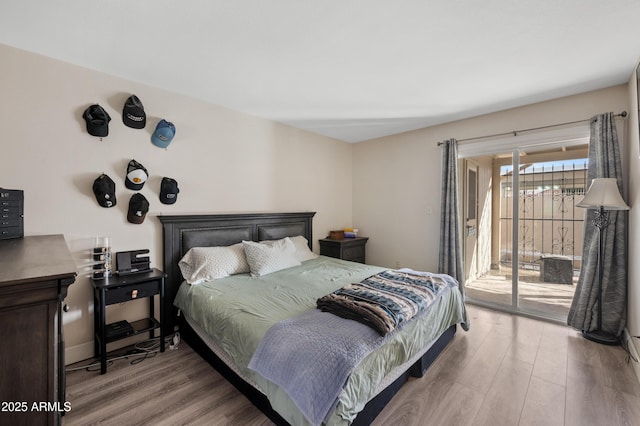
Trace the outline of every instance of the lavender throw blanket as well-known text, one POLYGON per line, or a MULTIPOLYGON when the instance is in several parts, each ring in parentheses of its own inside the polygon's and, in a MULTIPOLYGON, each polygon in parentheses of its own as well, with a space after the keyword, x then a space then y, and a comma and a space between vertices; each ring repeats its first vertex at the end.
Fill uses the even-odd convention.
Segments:
POLYGON ((370 327, 355 321, 347 320, 332 314, 314 309, 297 317, 281 321, 268 330, 251 360, 248 367, 284 389, 292 400, 311 424, 320 425, 336 406, 340 394, 355 366, 368 354, 383 344, 386 339, 370 327))

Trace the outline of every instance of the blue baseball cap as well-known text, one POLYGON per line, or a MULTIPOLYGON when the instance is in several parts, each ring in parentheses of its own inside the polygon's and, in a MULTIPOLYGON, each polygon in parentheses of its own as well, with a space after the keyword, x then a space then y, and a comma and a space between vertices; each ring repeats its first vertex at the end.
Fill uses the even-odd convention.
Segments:
POLYGON ((152 143, 157 146, 162 148, 166 148, 170 144, 172 140, 175 135, 176 131, 174 124, 163 119, 161 119, 151 137, 152 143))

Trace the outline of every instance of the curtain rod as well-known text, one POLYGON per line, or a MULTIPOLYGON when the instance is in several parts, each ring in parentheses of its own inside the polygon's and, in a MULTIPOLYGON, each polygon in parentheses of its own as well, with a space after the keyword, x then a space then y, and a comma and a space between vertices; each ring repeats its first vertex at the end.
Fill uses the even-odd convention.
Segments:
MULTIPOLYGON (((555 124, 525 129, 510 131, 512 132, 507 132, 489 135, 467 138, 458 140, 458 142, 463 142, 472 140, 488 138, 511 135, 516 136, 520 133, 556 127, 585 122, 591 120, 591 118, 587 119, 555 124)), ((622 111, 621 113, 613 115, 615 117, 627 117, 627 111, 622 111)), ((445 142, 438 142, 437 145, 440 146, 445 142)))

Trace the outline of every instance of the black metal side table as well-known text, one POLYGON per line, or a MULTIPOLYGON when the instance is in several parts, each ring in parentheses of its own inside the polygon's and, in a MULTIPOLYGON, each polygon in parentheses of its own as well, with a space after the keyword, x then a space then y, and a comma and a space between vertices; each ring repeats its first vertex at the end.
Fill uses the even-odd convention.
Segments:
POLYGON ((101 374, 105 374, 107 369, 106 344, 139 334, 149 332, 149 338, 154 338, 154 330, 160 328, 160 352, 164 352, 165 331, 162 326, 164 322, 164 281, 166 274, 155 268, 148 272, 120 276, 116 275, 101 279, 91 279, 94 290, 94 351, 96 357, 100 357, 101 365, 101 374), (106 306, 143 298, 149 298, 150 317, 130 323, 132 330, 126 335, 107 336, 106 311, 106 306), (154 295, 159 295, 159 319, 155 318, 154 295))

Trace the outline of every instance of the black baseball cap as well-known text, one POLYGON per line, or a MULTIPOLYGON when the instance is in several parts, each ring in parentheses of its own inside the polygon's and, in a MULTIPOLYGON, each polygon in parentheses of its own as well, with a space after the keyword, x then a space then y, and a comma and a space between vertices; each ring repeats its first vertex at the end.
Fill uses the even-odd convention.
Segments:
POLYGON ((141 193, 136 193, 131 196, 129 203, 129 207, 127 216, 127 220, 131 223, 136 224, 142 224, 149 210, 149 204, 147 200, 141 193))
POLYGON ((106 174, 102 174, 94 181, 93 186, 93 191, 100 206, 107 208, 115 206, 116 204, 115 184, 113 180, 106 174))
POLYGON ((176 180, 168 177, 163 177, 161 183, 160 197, 160 201, 164 204, 173 204, 177 201, 177 197, 179 192, 178 184, 176 180))
POLYGON ((146 124, 146 115, 142 104, 139 98, 135 95, 131 95, 126 101, 123 108, 122 118, 125 125, 132 128, 137 129, 143 129, 146 124))
POLYGON ((98 104, 90 105, 84 112, 83 117, 85 120, 88 133, 94 136, 101 137, 107 137, 109 132, 108 124, 111 119, 108 113, 98 104))

